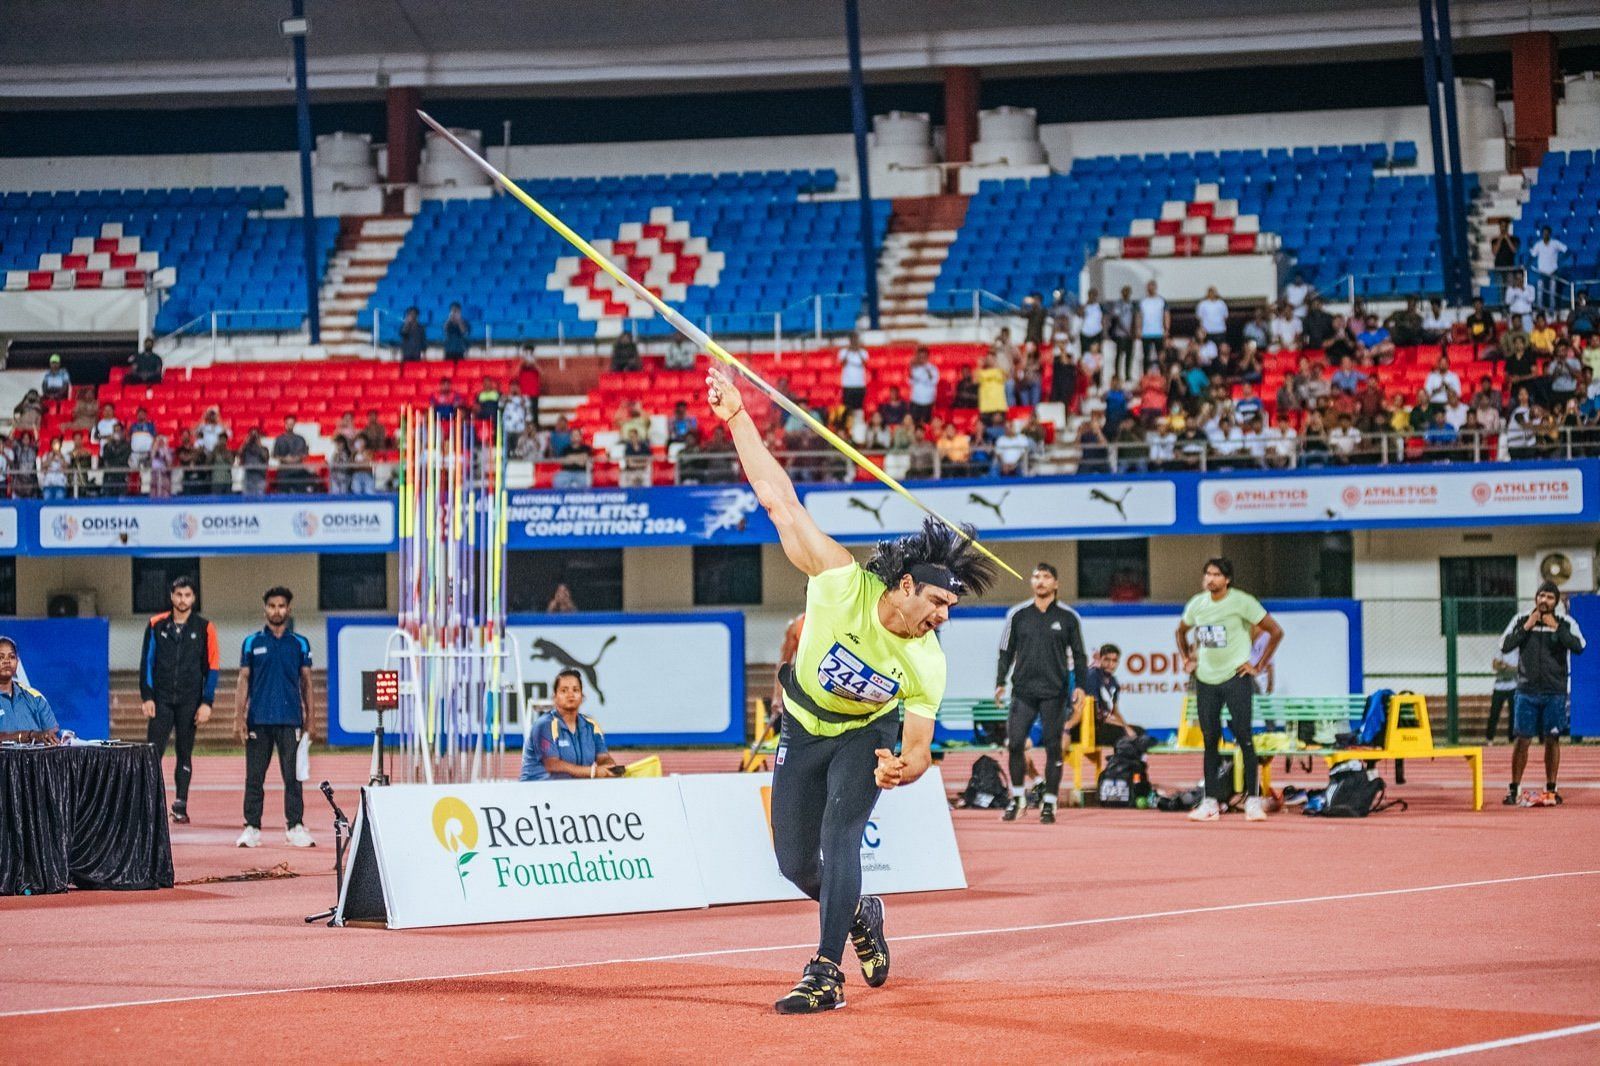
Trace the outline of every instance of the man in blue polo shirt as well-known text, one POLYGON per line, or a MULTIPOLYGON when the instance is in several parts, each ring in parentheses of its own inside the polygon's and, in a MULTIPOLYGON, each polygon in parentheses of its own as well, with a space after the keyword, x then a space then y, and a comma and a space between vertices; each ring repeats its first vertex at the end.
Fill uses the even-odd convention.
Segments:
POLYGON ((311 705, 311 649, 308 641, 293 630, 290 617, 293 594, 287 587, 272 587, 263 596, 266 626, 243 641, 235 704, 235 736, 246 745, 246 778, 244 798, 245 826, 236 843, 238 847, 260 847, 265 776, 273 754, 277 753, 284 788, 285 840, 294 847, 314 847, 314 841, 303 825, 303 789, 296 773, 297 750, 302 734, 310 735, 313 721, 311 705))
POLYGON ((555 709, 542 715, 536 720, 525 739, 520 781, 535 781, 583 779, 602 779, 622 775, 623 769, 609 753, 603 731, 591 718, 580 713, 584 692, 581 673, 571 669, 561 671, 556 677, 553 696, 555 709))
POLYGON ((12 739, 11 734, 27 734, 26 738, 51 743, 58 742, 58 722, 48 701, 40 692, 29 687, 18 678, 20 660, 17 646, 11 638, 0 636, 0 734, 12 739))

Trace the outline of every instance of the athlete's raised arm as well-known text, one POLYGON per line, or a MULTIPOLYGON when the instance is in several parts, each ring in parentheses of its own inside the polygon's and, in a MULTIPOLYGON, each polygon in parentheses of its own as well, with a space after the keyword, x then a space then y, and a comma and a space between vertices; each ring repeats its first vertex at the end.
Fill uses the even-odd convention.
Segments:
POLYGON ((780 462, 768 451, 755 424, 745 409, 736 383, 722 368, 713 366, 707 375, 708 401, 714 413, 727 424, 747 479, 777 530, 787 558, 809 577, 850 563, 853 557, 845 548, 821 531, 801 503, 790 479, 780 462))

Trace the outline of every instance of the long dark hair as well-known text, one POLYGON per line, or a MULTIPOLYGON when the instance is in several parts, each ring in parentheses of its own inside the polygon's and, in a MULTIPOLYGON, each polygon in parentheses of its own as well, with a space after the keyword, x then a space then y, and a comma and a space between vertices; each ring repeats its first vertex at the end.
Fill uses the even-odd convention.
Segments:
POLYGON ((947 568, 961 584, 965 593, 981 595, 993 584, 997 570, 995 564, 975 547, 976 528, 970 525, 962 525, 965 537, 932 516, 925 518, 919 532, 879 542, 864 569, 878 577, 888 586, 893 587, 916 566, 932 565, 947 568))

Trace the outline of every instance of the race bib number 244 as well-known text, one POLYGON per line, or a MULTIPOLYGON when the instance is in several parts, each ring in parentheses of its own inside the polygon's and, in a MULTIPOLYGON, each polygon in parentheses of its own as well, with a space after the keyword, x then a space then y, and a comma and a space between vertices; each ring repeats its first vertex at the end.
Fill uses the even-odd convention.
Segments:
POLYGON ((868 703, 883 704, 896 698, 900 686, 898 682, 878 672, 857 656, 837 643, 823 656, 818 668, 818 684, 831 694, 868 703))

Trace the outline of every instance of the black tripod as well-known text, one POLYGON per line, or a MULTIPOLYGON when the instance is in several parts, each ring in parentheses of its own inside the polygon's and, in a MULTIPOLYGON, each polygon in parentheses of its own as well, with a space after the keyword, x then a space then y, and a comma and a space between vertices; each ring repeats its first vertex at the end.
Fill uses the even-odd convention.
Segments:
POLYGON ((349 835, 350 822, 336 802, 329 781, 321 782, 320 788, 332 809, 334 818, 335 852, 335 904, 327 910, 305 917, 304 921, 309 924, 326 919, 331 927, 337 908, 337 902, 343 879, 343 870, 349 835))

